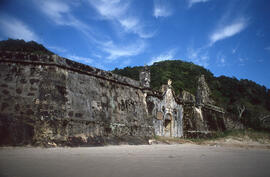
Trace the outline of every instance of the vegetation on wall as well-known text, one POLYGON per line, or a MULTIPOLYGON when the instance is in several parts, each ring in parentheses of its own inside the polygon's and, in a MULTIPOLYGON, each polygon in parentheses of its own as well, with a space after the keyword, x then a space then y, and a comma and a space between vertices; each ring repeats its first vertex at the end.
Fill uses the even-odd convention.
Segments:
MULTIPOLYGON (((211 97, 215 100, 216 104, 226 109, 230 113, 234 115, 247 126, 256 129, 266 128, 262 120, 262 118, 270 114, 270 90, 265 87, 255 83, 255 82, 245 79, 241 80, 224 76, 216 77, 208 70, 200 66, 194 64, 190 62, 186 62, 178 60, 171 60, 167 61, 163 61, 155 63, 150 66, 151 76, 151 88, 157 90, 161 88, 162 84, 166 84, 168 79, 172 80, 173 88, 176 94, 179 94, 182 89, 190 92, 196 96, 197 83, 198 77, 202 74, 204 74, 212 93, 211 97)), ((127 68, 113 70, 114 73, 129 77, 136 80, 139 80, 139 73, 142 69, 142 67, 125 67, 127 68)))

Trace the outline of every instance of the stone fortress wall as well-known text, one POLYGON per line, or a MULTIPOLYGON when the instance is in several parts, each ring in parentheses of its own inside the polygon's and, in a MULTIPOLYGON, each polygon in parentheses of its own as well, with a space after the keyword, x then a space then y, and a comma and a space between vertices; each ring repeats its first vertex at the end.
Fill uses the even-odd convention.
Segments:
MULTIPOLYGON (((54 55, 42 55, 30 53, 18 52, 0 51, 0 144, 9 145, 21 145, 25 144, 46 145, 69 145, 71 146, 86 145, 118 144, 123 141, 132 144, 147 143, 147 140, 155 135, 178 137, 186 137, 193 132, 205 132, 225 129, 223 118, 223 113, 219 113, 213 109, 210 109, 213 113, 209 113, 207 106, 200 106, 200 114, 196 114, 195 103, 189 100, 176 98, 173 93, 169 85, 163 92, 154 92, 149 87, 150 80, 146 79, 142 82, 137 81, 105 71, 85 65, 54 55), (169 127, 170 130, 166 132, 169 127)), ((143 75, 150 77, 150 73, 144 73, 143 75)))
POLYGON ((116 139, 134 137, 138 137, 142 139, 153 136, 153 131, 151 126, 151 122, 147 117, 145 97, 139 82, 125 77, 120 76, 62 58, 55 55, 41 55, 13 52, 0 52, 0 93, 1 111, 0 115, 1 137, 2 144, 20 144, 49 142, 54 143, 80 143, 99 144, 101 140, 110 143, 116 139), (107 137, 106 140, 100 137, 107 137))

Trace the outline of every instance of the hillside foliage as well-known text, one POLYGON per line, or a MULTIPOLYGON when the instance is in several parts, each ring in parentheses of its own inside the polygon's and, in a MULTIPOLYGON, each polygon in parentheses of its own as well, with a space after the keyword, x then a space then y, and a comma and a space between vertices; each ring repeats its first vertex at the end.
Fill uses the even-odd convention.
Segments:
POLYGON ((23 40, 19 40, 10 39, 6 40, 0 41, 0 50, 13 51, 30 52, 40 54, 52 54, 54 53, 50 51, 44 47, 44 46, 33 41, 26 42, 23 40))
MULTIPOLYGON (((245 79, 241 80, 224 76, 216 77, 208 70, 202 67, 189 62, 184 62, 180 60, 170 60, 168 61, 163 61, 155 63, 150 66, 151 76, 151 88, 155 90, 161 88, 162 84, 166 84, 168 79, 171 79, 174 91, 178 95, 183 90, 188 91, 195 95, 196 95, 198 77, 202 74, 204 74, 207 82, 212 92, 211 96, 215 101, 217 105, 223 107, 227 112, 232 114, 239 118, 247 127, 251 127, 255 129, 260 129, 264 127, 259 119, 265 115, 270 115, 270 90, 265 87, 255 83, 255 82, 245 79), (244 107, 244 111, 241 117, 239 115, 239 109, 244 107)), ((143 67, 128 67, 120 69, 116 68, 113 72, 117 74, 129 77, 136 80, 139 80, 139 73, 143 67)))

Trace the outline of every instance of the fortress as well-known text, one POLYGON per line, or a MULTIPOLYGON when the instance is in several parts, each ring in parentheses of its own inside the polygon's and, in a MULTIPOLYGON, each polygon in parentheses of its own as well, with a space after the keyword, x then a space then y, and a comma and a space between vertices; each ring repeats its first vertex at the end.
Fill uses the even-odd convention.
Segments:
POLYGON ((150 71, 146 66, 140 74, 140 81, 134 80, 82 64, 54 55, 48 55, 20 52, 0 51, 0 145, 22 145, 26 144, 43 145, 66 145, 70 146, 116 144, 124 143, 135 144, 147 143, 149 139, 155 136, 180 137, 194 137, 209 136, 218 131, 222 131, 229 128, 230 124, 222 108, 217 107, 209 97, 210 91, 202 75, 198 80, 198 89, 196 97, 184 90, 179 97, 174 94, 170 79, 167 85, 163 85, 159 92, 150 89, 150 71))

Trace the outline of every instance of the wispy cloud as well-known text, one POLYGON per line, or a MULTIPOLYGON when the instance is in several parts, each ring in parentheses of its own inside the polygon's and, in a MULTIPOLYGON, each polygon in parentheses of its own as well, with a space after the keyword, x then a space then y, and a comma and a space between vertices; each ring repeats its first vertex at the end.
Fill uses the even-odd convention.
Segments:
POLYGON ((7 15, 1 14, 0 17, 0 29, 4 35, 5 37, 17 39, 23 39, 27 41, 33 40, 35 41, 39 41, 40 39, 35 33, 32 29, 23 22, 18 19, 15 18, 7 15))
POLYGON ((118 19, 122 17, 123 16, 125 16, 127 11, 130 4, 130 1, 116 0, 103 0, 99 1, 93 0, 88 0, 91 5, 99 12, 99 14, 105 18, 110 19, 118 19))
POLYGON ((72 21, 69 21, 69 18, 71 18, 67 16, 70 11, 70 6, 62 1, 49 0, 45 1, 37 2, 40 7, 43 13, 44 13, 53 21, 57 24, 62 25, 71 25, 72 23, 72 21))
POLYGON ((168 51, 161 54, 157 56, 152 57, 150 63, 149 61, 148 65, 152 65, 153 63, 166 60, 170 60, 175 59, 175 55, 177 50, 176 49, 172 49, 168 51))
POLYGON ((110 70, 105 66, 104 66, 102 62, 99 61, 101 60, 96 60, 92 58, 79 56, 74 54, 68 54, 63 57, 67 58, 81 63, 87 64, 92 66, 90 67, 96 67, 100 69, 106 70, 110 70))
POLYGON ((156 18, 163 17, 167 17, 171 15, 172 15, 172 10, 168 3, 168 1, 160 0, 155 0, 154 3, 154 7, 153 16, 156 18))
POLYGON ((75 55, 67 55, 66 58, 76 61, 88 64, 92 64, 93 63, 93 59, 85 57, 83 57, 75 55))
POLYGON ((248 58, 246 58, 240 57, 239 59, 238 57, 239 64, 240 66, 244 66, 248 60, 248 58))
POLYGON ((47 0, 45 1, 35 1, 38 8, 39 7, 41 11, 41 12, 47 16, 54 24, 62 26, 69 26, 77 30, 83 34, 88 38, 91 39, 90 41, 98 43, 103 42, 105 41, 103 40, 107 40, 106 35, 101 35, 95 30, 86 23, 75 17, 72 13, 72 5, 78 6, 77 4, 70 1, 51 0, 47 0))
POLYGON ((223 67, 227 65, 226 58, 226 57, 222 52, 218 52, 217 57, 217 64, 218 66, 223 67))
MULTIPOLYGON (((86 23, 75 17, 72 13, 72 4, 68 1, 48 0, 38 4, 38 5, 43 13, 53 22, 57 25, 70 26, 83 33, 87 37, 92 40, 90 41, 95 43, 97 48, 104 52, 106 54, 108 54, 107 58, 109 62, 110 62, 121 57, 134 56, 139 54, 144 51, 145 46, 145 42, 141 41, 137 41, 131 44, 127 44, 119 45, 112 41, 111 38, 106 36, 106 34, 101 34, 95 30, 86 23)), ((99 14, 103 19, 115 21, 120 24, 123 29, 128 32, 132 31, 137 34, 141 37, 151 37, 148 34, 141 31, 141 27, 139 19, 134 16, 127 15, 127 10, 129 6, 129 1, 113 0, 104 0, 100 1, 92 0, 88 0, 92 7, 94 7, 99 14)), ((80 62, 90 63, 91 60, 88 58, 81 57, 74 55, 69 55, 70 58, 80 62)))
POLYGON ((94 7, 98 13, 103 19, 108 20, 109 20, 120 25, 125 32, 137 34, 139 37, 144 38, 150 38, 154 36, 156 32, 147 31, 144 29, 144 25, 142 22, 136 15, 132 14, 132 11, 130 7, 130 2, 129 0, 123 1, 125 0, 104 0, 100 1, 92 0, 88 0, 92 7, 94 7))
POLYGON ((258 59, 257 62, 260 63, 264 62, 264 60, 262 59, 258 59))
POLYGON ((210 41, 211 45, 212 45, 218 41, 231 37, 239 33, 244 30, 247 26, 247 23, 245 19, 241 19, 231 24, 224 26, 222 26, 215 30, 210 36, 210 41))
POLYGON ((225 58, 221 58, 220 61, 222 64, 225 64, 225 58))
POLYGON ((124 67, 130 65, 130 63, 133 61, 130 59, 125 59, 125 60, 121 62, 120 67, 124 67))
POLYGON ((144 41, 140 40, 139 40, 132 43, 127 45, 128 44, 122 45, 117 45, 112 41, 110 41, 104 44, 103 45, 101 49, 105 52, 109 54, 110 55, 106 58, 110 61, 112 61, 121 57, 135 56, 140 54, 144 51, 146 47, 146 43, 144 41))
POLYGON ((64 53, 68 51, 64 48, 56 46, 47 46, 49 49, 57 52, 64 53))
POLYGON ((206 48, 200 48, 196 49, 192 48, 188 48, 187 51, 187 58, 194 63, 204 67, 208 67, 209 65, 209 58, 210 60, 208 52, 204 49, 206 48))
POLYGON ((270 46, 265 47, 265 49, 266 50, 270 51, 270 46))
POLYGON ((206 1, 211 1, 209 0, 187 0, 188 2, 188 7, 191 8, 194 4, 208 2, 206 1))
POLYGON ((232 49, 232 54, 235 54, 237 52, 238 48, 238 46, 232 49))

